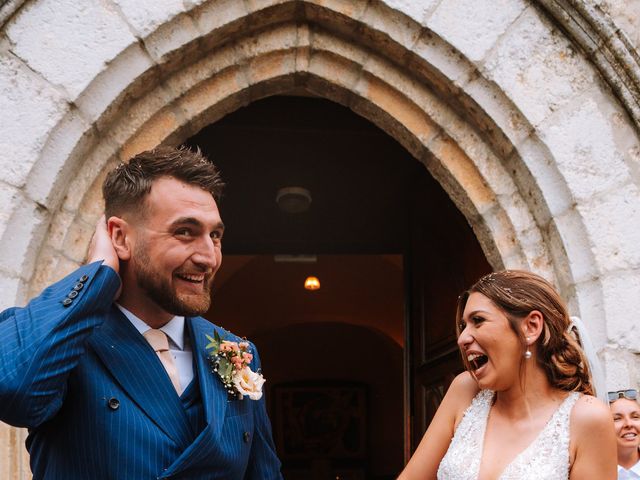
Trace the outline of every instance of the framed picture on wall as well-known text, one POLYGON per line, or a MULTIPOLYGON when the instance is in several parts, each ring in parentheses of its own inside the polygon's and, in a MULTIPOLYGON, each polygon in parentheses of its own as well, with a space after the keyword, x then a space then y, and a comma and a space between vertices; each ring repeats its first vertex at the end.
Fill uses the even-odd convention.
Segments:
POLYGON ((366 437, 367 421, 367 393, 365 385, 353 383, 323 383, 298 382, 290 384, 276 385, 273 389, 274 422, 277 426, 275 440, 278 452, 282 460, 321 458, 340 460, 365 460, 367 452, 366 437))

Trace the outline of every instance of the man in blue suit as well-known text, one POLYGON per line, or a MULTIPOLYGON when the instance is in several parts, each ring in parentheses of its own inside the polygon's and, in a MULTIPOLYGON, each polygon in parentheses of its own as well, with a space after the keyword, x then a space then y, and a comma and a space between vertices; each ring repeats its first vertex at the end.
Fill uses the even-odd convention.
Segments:
POLYGON ((223 186, 217 169, 198 152, 164 147, 138 155, 110 172, 103 185, 106 219, 98 223, 89 251, 87 264, 43 291, 24 308, 11 308, 0 314, 0 421, 29 429, 28 444, 34 480, 282 479, 261 389, 260 361, 253 345, 199 317, 210 308, 210 286, 221 262, 221 244, 224 227, 216 204, 223 186))

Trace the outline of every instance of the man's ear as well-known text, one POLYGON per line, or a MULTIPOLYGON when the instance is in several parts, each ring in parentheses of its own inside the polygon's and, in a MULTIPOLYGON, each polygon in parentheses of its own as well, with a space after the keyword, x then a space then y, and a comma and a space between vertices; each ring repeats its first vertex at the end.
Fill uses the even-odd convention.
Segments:
POLYGON ((524 318, 521 324, 525 338, 529 338, 529 343, 532 344, 536 341, 541 334, 543 330, 544 326, 544 318, 541 312, 537 310, 533 310, 524 318))
POLYGON ((114 249, 120 260, 125 261, 130 260, 132 253, 134 231, 132 227, 127 221, 120 217, 112 216, 107 220, 107 229, 114 249))

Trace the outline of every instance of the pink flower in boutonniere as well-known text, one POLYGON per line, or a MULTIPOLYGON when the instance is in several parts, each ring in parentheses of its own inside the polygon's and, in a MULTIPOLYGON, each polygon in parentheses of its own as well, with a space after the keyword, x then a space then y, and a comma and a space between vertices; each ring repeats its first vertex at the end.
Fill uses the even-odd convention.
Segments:
POLYGON ((253 355, 249 350, 249 341, 235 342, 221 339, 216 330, 213 337, 206 335, 210 343, 205 348, 210 351, 208 358, 213 371, 220 377, 229 395, 242 400, 245 395, 254 400, 259 400, 262 396, 262 388, 265 380, 261 373, 252 371, 249 366, 253 359, 253 355))

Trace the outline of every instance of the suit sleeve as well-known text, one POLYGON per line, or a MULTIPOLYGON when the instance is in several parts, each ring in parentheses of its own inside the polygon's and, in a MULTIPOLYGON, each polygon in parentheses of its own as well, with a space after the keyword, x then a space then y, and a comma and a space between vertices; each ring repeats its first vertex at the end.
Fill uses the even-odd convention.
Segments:
POLYGON ((84 351, 86 341, 95 328, 103 322, 121 282, 116 271, 97 262, 84 266, 46 289, 23 308, 10 308, 0 313, 0 420, 15 426, 34 428, 54 416, 61 406, 65 395, 68 376, 75 367, 84 351))
MULTIPOLYGON (((281 472, 281 463, 277 456, 272 434, 271 425, 266 411, 265 394, 257 401, 253 401, 255 430, 247 470, 245 476, 245 480, 270 480, 275 479, 280 480, 283 478, 281 472)), ((252 349, 254 353, 254 368, 259 369, 261 365, 257 350, 252 343, 252 349)))

